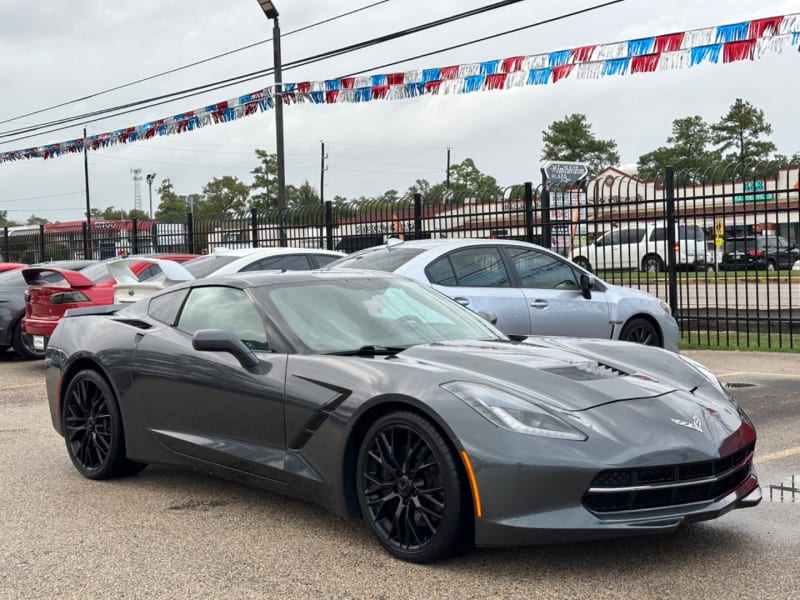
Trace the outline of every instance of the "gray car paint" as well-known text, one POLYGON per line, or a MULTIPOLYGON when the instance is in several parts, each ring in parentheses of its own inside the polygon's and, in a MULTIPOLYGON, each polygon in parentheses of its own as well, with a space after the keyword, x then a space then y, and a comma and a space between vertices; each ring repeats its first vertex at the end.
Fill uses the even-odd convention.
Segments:
MULTIPOLYGON (((755 430, 724 391, 674 353, 630 343, 568 338, 529 338, 521 343, 508 340, 436 343, 413 347, 393 357, 311 355, 295 352, 275 321, 264 315, 274 352, 257 352, 259 364, 247 370, 230 354, 192 350, 191 337, 146 316, 146 301, 120 311, 111 306, 69 312, 56 329, 48 347, 44 370, 53 426, 61 432, 61 393, 76 369, 94 368, 106 376, 117 396, 123 419, 129 459, 181 465, 315 502, 345 518, 359 515, 353 492, 355 450, 365 429, 378 413, 403 408, 418 411, 438 427, 457 451, 465 450, 472 459, 484 513, 474 519, 476 544, 489 546, 548 542, 672 531, 685 522, 713 518, 729 510, 756 504, 761 499, 755 473, 722 497, 703 503, 598 516, 585 508, 581 500, 594 476, 603 469, 715 460, 755 440, 755 430), (564 416, 589 439, 582 442, 513 433, 495 426, 439 385, 455 380, 481 382, 521 395, 564 416), (672 420, 691 420, 695 415, 705 424, 702 432, 680 426, 672 420)), ((179 287, 214 284, 243 288, 320 277, 392 277, 373 273, 312 272, 228 277, 183 284, 179 287)))

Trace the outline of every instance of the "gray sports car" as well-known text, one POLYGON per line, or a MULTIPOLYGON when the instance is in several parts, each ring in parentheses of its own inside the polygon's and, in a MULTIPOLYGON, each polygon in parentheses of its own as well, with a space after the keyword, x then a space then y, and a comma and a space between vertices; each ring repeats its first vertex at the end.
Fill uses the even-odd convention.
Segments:
POLYGON ((135 304, 70 310, 57 327, 46 350, 46 381, 53 426, 65 437, 68 455, 82 476, 99 479, 136 473, 148 463, 169 463, 246 482, 320 504, 343 518, 363 517, 382 545, 395 557, 416 562, 431 561, 472 546, 519 545, 675 531, 683 523, 715 518, 732 509, 756 505, 762 497, 753 466, 755 428, 711 373, 677 353, 627 342, 562 338, 507 337, 482 317, 424 285, 389 273, 349 271, 250 273, 186 282, 135 304))

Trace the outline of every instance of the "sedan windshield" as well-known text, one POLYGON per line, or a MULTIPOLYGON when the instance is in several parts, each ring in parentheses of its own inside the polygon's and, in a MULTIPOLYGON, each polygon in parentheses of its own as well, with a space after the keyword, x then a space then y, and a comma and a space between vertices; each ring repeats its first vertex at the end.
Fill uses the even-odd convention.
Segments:
POLYGON ((446 297, 413 281, 387 278, 353 278, 315 281, 293 285, 267 286, 254 289, 255 294, 291 331, 300 343, 313 352, 327 353, 349 351, 367 348, 405 348, 413 345, 465 339, 486 340, 506 339, 504 335, 479 316, 446 297))

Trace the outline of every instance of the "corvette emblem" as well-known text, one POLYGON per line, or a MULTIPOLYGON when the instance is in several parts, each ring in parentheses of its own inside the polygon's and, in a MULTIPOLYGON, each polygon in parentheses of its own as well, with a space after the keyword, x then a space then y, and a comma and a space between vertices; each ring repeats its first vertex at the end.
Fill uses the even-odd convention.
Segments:
POLYGON ((702 432, 702 423, 699 417, 693 414, 692 421, 693 422, 689 422, 674 418, 670 419, 672 422, 682 426, 702 432))

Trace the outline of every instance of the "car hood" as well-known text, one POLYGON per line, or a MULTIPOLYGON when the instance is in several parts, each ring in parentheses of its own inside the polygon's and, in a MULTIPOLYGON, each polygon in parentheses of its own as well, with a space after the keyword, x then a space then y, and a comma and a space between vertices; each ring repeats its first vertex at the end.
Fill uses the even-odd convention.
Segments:
POLYGON ((709 382, 706 378, 672 352, 631 343, 571 338, 542 338, 532 337, 521 343, 497 342, 443 342, 411 347, 395 357, 399 360, 425 364, 428 368, 437 367, 454 374, 453 379, 481 382, 515 391, 565 410, 581 411, 612 402, 662 396, 678 390, 691 392, 709 382))

